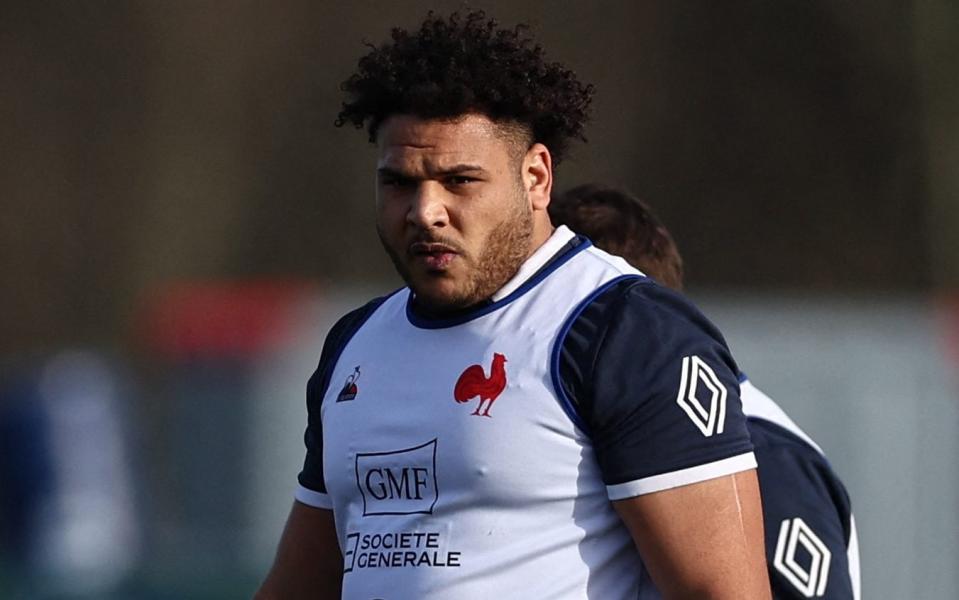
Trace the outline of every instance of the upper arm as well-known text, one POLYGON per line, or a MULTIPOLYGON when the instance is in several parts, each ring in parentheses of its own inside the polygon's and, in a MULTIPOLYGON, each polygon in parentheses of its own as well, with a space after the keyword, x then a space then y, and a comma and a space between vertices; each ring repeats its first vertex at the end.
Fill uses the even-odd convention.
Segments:
POLYGON ((591 440, 611 500, 629 528, 655 580, 677 598, 698 590, 732 590, 731 595, 714 597, 767 597, 768 587, 763 550, 762 514, 751 443, 739 397, 738 370, 720 333, 684 297, 654 284, 640 282, 604 295, 587 305, 574 321, 563 344, 566 360, 560 363, 563 386, 591 440), (742 596, 742 589, 756 589, 754 596, 742 596))
POLYGON ((816 597, 849 600, 857 597, 858 579, 858 554, 849 498, 844 487, 823 456, 778 426, 759 420, 751 420, 751 429, 755 441, 766 528, 766 554, 774 596, 779 599, 816 597))
POLYGON ((632 282, 624 289, 613 289, 588 303, 574 318, 561 347, 559 369, 561 393, 568 397, 576 419, 589 436, 612 501, 703 481, 756 467, 739 397, 738 370, 720 333, 689 302, 676 293, 651 283, 632 282))
POLYGON ((274 562, 266 579, 255 596, 255 600, 320 600, 340 598, 342 579, 342 558, 337 539, 332 510, 312 507, 295 501, 280 541, 274 562))
POLYGON ((762 544, 763 535, 762 512, 755 471, 743 471, 735 474, 676 488, 617 501, 612 504, 627 526, 656 585, 665 598, 765 599, 770 597, 762 544))

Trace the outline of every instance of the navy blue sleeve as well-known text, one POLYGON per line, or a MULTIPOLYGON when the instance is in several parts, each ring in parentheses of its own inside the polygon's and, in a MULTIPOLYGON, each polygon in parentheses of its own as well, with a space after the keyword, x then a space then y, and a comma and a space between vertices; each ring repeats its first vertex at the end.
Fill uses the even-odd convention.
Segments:
POLYGON ((751 468, 751 445, 739 398, 738 369, 719 331, 685 297, 646 278, 632 278, 616 283, 582 306, 561 342, 559 369, 561 384, 577 420, 590 436, 607 486, 620 486, 624 498, 751 468), (728 471, 734 463, 743 467, 728 471))
POLYGON ((764 512, 767 560, 774 597, 778 599, 823 598, 830 600, 854 598, 847 554, 851 532, 851 511, 849 497, 844 487, 823 456, 784 428, 764 420, 751 418, 749 424, 759 468, 758 472, 764 512))
POLYGON ((348 313, 333 325, 325 339, 318 366, 309 379, 307 385, 307 399, 308 421, 304 439, 307 450, 304 466, 298 477, 299 484, 310 490, 327 493, 323 473, 321 405, 329 385, 333 370, 345 345, 373 312, 387 297, 382 297, 373 300, 365 305, 348 313))

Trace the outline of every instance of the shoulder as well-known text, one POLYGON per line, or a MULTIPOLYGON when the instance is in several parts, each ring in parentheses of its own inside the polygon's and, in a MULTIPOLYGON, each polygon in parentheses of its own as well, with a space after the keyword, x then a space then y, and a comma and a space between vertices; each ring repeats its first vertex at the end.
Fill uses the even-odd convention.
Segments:
POLYGON ((738 396, 737 368, 719 332, 687 298, 644 277, 632 277, 612 284, 585 300, 569 318, 567 334, 557 342, 558 358, 553 371, 560 400, 574 422, 590 439, 612 499, 620 499, 684 485, 756 467, 738 396))
POLYGON ((744 411, 748 419, 747 423, 759 465, 764 497, 775 500, 773 504, 783 503, 789 505, 804 501, 813 506, 824 501, 834 507, 844 520, 848 518, 850 503, 848 493, 820 447, 771 399, 753 386, 747 378, 741 384, 744 411))
POLYGON ((667 356, 673 351, 692 351, 699 345, 716 346, 725 351, 726 343, 718 329, 686 297, 643 276, 630 276, 615 280, 586 299, 573 312, 563 330, 562 349, 568 359, 585 364, 593 363, 600 353, 614 360, 618 357, 629 358, 631 364, 645 355, 649 361, 656 356, 667 356))
MULTIPOLYGON (((751 422, 769 422, 777 425, 792 434, 788 441, 783 439, 782 443, 797 443, 804 444, 813 449, 820 454, 824 454, 822 450, 814 440, 792 420, 789 416, 775 401, 754 385, 746 375, 741 373, 740 378, 741 397, 744 412, 751 422)), ((769 441, 779 440, 778 436, 769 441)))
POLYGON ((711 331, 718 332, 689 299, 680 293, 659 284, 653 279, 640 275, 621 277, 587 299, 579 312, 580 320, 591 320, 605 322, 627 320, 627 324, 634 322, 647 325, 688 323, 697 327, 705 326, 711 331))
POLYGON ((797 465, 815 465, 816 470, 823 469, 830 470, 828 462, 822 453, 794 432, 780 424, 765 419, 747 415, 747 421, 750 434, 757 452, 778 464, 784 464, 787 456, 789 463, 797 465))
POLYGON ((779 424, 760 418, 750 417, 747 422, 763 478, 778 489, 774 491, 787 490, 788 495, 804 490, 818 495, 831 497, 843 513, 849 513, 849 499, 847 491, 824 454, 794 432, 779 424))
POLYGON ((696 387, 714 389, 725 398, 727 391, 738 399, 737 368, 721 334, 686 297, 645 277, 638 276, 612 282, 609 287, 588 298, 572 313, 557 342, 554 375, 558 378, 557 386, 569 404, 568 408, 579 425, 587 429, 605 414, 613 418, 622 411, 630 411, 654 398, 676 402, 678 391, 689 386, 691 395, 696 387))
POLYGON ((355 334, 376 310, 388 299, 397 293, 393 293, 375 298, 363 305, 350 311, 338 319, 330 329, 324 342, 318 365, 308 382, 307 392, 309 401, 321 398, 329 383, 329 377, 343 349, 355 334))
POLYGON ((777 525, 784 519, 800 517, 818 532, 826 532, 826 537, 831 536, 843 549, 847 545, 851 532, 850 520, 852 509, 848 492, 829 462, 823 454, 787 428, 773 422, 758 418, 748 418, 748 428, 753 444, 759 471, 759 479, 768 520, 777 525))
POLYGON ((327 344, 338 341, 345 337, 348 338, 360 328, 373 313, 388 299, 397 293, 395 292, 383 296, 377 297, 358 307, 348 312, 338 319, 335 324, 331 327, 327 337, 327 344))

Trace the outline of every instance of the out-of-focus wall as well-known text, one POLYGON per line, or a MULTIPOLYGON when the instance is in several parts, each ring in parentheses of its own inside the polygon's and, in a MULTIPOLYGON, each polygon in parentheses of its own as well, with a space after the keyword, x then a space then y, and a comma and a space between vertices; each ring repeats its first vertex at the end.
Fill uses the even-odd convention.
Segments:
MULTIPOLYGON (((0 296, 0 354, 40 351, 62 343, 123 341, 138 299, 160 279, 281 274, 355 283, 392 277, 370 225, 372 205, 371 149, 363 133, 331 126, 341 101, 339 87, 365 49, 361 41, 382 41, 392 25, 413 26, 430 8, 460 8, 459 2, 288 2, 221 4, 211 2, 37 3, 5 2, 0 26, 0 270, 16 292, 0 296)), ((741 1, 732 3, 614 2, 570 3, 558 11, 554 2, 512 3, 498 0, 482 4, 504 21, 530 20, 551 57, 569 64, 598 90, 588 145, 579 145, 557 174, 560 188, 592 179, 627 186, 659 207, 687 254, 692 282, 718 286, 907 289, 956 284, 949 253, 957 216, 947 200, 955 197, 948 140, 958 138, 949 75, 959 68, 949 49, 956 38, 955 7, 943 1, 854 3, 741 1)))
POLYGON ((926 219, 931 225, 931 234, 933 269, 938 284, 956 289, 959 278, 959 176, 959 112, 959 79, 955 75, 959 61, 959 5, 949 0, 918 0, 914 5, 916 28, 915 41, 921 105, 924 163, 923 168, 929 202, 926 208, 926 219))

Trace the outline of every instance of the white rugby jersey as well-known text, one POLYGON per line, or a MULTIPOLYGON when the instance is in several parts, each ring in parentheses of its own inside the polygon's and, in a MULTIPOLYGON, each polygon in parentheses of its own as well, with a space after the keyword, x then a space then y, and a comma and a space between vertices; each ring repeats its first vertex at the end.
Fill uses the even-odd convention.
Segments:
POLYGON ((634 600, 648 581, 630 536, 609 502, 721 476, 756 467, 739 402, 735 367, 720 337, 694 310, 678 300, 659 301, 660 289, 620 259, 598 250, 562 227, 527 262, 513 280, 487 304, 467 314, 441 321, 425 319, 414 311, 410 290, 403 288, 331 333, 309 391, 308 453, 296 498, 307 504, 333 510, 344 563, 343 597, 348 599, 509 598, 634 600), (628 338, 632 353, 620 351, 628 338))

